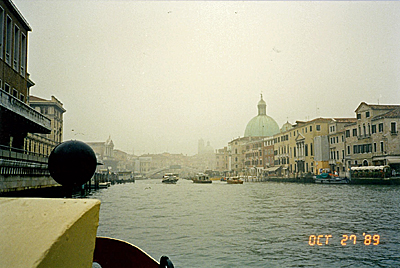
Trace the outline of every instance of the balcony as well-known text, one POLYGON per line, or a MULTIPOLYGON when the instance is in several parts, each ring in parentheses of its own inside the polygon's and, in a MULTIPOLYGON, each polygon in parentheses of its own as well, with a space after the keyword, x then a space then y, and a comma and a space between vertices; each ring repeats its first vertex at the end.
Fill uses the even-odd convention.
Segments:
POLYGON ((371 138, 371 134, 366 134, 362 135, 358 135, 358 139, 361 140, 371 138))
POLYGON ((15 166, 19 165, 25 167, 34 167, 29 165, 33 163, 41 165, 47 165, 48 160, 48 156, 42 154, 31 152, 24 150, 0 145, 0 168, 6 162, 11 162, 16 163, 15 166), (23 165, 27 164, 27 166, 23 165), (29 164, 26 163, 31 163, 29 164))
POLYGON ((294 159, 296 162, 301 161, 305 161, 305 156, 296 156, 298 157, 294 157, 294 159))
POLYGON ((345 161, 345 159, 339 160, 341 159, 329 159, 329 164, 332 165, 339 165, 344 163, 345 161))
MULTIPOLYGON (((0 110, 6 109, 12 113, 21 117, 27 121, 29 128, 28 132, 37 133, 50 133, 51 129, 51 123, 50 119, 49 119, 26 104, 2 90, 0 90, 0 110)), ((25 123, 20 121, 18 122, 25 123)))

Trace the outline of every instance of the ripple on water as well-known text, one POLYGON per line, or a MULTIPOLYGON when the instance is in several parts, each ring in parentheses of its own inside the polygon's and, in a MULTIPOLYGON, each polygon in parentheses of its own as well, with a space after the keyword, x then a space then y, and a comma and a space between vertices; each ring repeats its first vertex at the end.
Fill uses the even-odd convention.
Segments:
POLYGON ((215 182, 209 185, 199 185, 182 179, 175 185, 166 185, 157 180, 148 180, 122 185, 115 185, 107 189, 95 193, 91 198, 97 198, 102 201, 98 234, 122 239, 135 244, 157 259, 162 255, 168 255, 177 267, 364 267, 393 267, 400 266, 400 240, 398 232, 400 221, 400 187, 394 187, 345 185, 329 185, 270 183, 245 183, 241 185, 229 185, 219 182, 215 182), (308 246, 309 235, 332 234, 331 243, 323 246, 308 246), (380 246, 365 246, 361 237, 364 232, 373 234, 378 232, 381 237, 380 246), (340 244, 343 234, 357 234, 357 244, 344 246, 340 244))

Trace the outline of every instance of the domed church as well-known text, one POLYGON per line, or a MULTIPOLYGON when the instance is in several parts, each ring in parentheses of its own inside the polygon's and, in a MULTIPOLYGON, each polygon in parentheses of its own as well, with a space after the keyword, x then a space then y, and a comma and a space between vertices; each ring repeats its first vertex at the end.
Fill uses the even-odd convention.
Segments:
POLYGON ((261 93, 261 99, 258 103, 258 115, 251 119, 248 123, 245 130, 244 137, 261 137, 272 136, 280 132, 279 126, 275 120, 266 114, 266 103, 263 99, 261 93))

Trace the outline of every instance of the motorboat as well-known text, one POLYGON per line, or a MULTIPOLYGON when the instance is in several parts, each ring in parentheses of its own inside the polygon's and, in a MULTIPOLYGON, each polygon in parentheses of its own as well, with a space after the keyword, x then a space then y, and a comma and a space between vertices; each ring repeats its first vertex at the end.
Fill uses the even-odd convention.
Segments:
POLYGON ((230 178, 229 178, 226 180, 227 184, 243 184, 243 180, 239 179, 241 178, 236 177, 232 177, 230 178))
POLYGON ((179 179, 178 178, 177 174, 169 173, 167 173, 163 176, 162 183, 171 184, 176 184, 179 179))
POLYGON ((192 179, 193 183, 212 183, 212 181, 207 174, 202 173, 198 173, 200 174, 197 174, 195 178, 192 179))
POLYGON ((346 184, 350 182, 350 181, 351 180, 346 177, 341 177, 335 176, 329 173, 323 173, 318 175, 317 175, 314 180, 315 183, 328 184, 346 184))

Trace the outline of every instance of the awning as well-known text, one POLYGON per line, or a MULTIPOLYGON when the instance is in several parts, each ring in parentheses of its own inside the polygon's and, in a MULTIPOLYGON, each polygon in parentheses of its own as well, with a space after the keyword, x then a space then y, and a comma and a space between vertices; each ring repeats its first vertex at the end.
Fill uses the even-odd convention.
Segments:
POLYGON ((274 167, 268 168, 265 170, 268 172, 274 172, 281 168, 279 165, 278 167, 274 167))
POLYGON ((372 161, 384 161, 386 160, 388 164, 400 164, 400 156, 381 156, 377 157, 373 157, 372 161))
POLYGON ((389 166, 362 166, 360 167, 351 167, 351 170, 382 170, 387 167, 389 166))
POLYGON ((389 160, 388 158, 388 163, 391 164, 400 164, 400 158, 390 158, 389 160))

